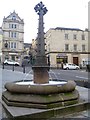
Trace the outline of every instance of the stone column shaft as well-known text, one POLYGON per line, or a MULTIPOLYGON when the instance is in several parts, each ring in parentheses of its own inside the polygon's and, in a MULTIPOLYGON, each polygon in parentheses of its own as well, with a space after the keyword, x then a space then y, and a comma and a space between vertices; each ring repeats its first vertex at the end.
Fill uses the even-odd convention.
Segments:
POLYGON ((50 82, 49 81, 49 77, 48 70, 49 66, 47 64, 47 59, 45 53, 45 47, 44 34, 43 19, 44 13, 45 15, 47 11, 46 6, 45 8, 42 2, 40 2, 40 3, 36 5, 34 9, 35 9, 39 16, 39 21, 38 30, 37 45, 37 52, 35 65, 31 68, 33 68, 34 76, 34 83, 42 84, 50 82))

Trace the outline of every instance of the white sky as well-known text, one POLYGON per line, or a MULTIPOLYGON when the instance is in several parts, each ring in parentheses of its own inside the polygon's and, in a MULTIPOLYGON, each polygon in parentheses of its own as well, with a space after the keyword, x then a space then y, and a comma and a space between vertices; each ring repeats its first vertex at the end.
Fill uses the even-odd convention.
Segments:
MULTIPOLYGON (((60 27, 77 28, 83 29, 88 28, 88 3, 90 0, 42 0, 43 3, 47 8, 48 10, 47 14, 44 16, 44 20, 45 24, 44 23, 45 30, 44 30, 45 32, 49 30, 51 28, 60 27)), ((38 25, 38 16, 34 9, 35 5, 39 3, 41 0, 0 0, 0 27, 2 24, 4 15, 6 17, 15 10, 21 18, 22 19, 24 19, 24 24, 25 22, 24 29, 24 42, 31 43, 32 39, 35 39, 37 35, 38 29, 37 31, 38 25)))

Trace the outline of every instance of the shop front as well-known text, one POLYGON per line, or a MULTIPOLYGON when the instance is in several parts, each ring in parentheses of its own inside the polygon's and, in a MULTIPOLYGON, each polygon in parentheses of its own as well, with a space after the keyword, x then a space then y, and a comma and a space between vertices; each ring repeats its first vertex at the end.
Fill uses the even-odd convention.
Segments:
POLYGON ((57 68, 62 68, 63 70, 63 64, 67 63, 68 61, 68 56, 64 53, 60 53, 56 56, 57 68))

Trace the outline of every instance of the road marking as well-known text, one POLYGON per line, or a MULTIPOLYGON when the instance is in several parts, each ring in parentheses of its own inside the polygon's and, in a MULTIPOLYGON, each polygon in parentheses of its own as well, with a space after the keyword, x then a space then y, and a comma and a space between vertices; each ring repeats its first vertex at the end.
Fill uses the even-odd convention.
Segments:
POLYGON ((87 79, 89 78, 85 77, 75 76, 78 78, 87 79))
POLYGON ((56 74, 60 74, 62 73, 58 73, 56 74))

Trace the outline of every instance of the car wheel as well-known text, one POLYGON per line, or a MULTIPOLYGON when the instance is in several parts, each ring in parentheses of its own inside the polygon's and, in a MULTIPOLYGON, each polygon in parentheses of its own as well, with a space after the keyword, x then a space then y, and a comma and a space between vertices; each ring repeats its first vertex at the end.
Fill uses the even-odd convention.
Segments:
POLYGON ((20 66, 17 64, 15 64, 15 66, 20 66))
POLYGON ((68 66, 66 69, 69 70, 68 66))
POLYGON ((6 65, 8 65, 8 63, 3 63, 6 65))
POLYGON ((76 70, 80 69, 78 68, 77 66, 76 70))

